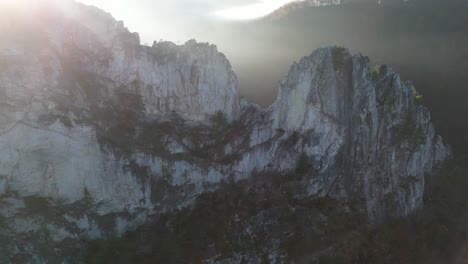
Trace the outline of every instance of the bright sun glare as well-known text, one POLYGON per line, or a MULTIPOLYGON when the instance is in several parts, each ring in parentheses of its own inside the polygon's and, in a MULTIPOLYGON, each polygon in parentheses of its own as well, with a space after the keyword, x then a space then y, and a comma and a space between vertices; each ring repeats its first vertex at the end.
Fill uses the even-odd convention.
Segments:
MULTIPOLYGON (((46 0, 0 0, 0 9, 2 9, 6 10, 9 8, 30 8, 43 4, 46 0)), ((48 0, 46 1, 49 2, 56 4, 60 4, 62 0, 48 0)))
POLYGON ((269 14, 283 5, 289 2, 293 2, 295 0, 260 0, 259 3, 252 4, 244 6, 240 6, 226 9, 215 11, 214 15, 223 19, 230 20, 250 20, 260 18, 265 16, 269 14))
MULTIPOLYGON (((256 0, 255 3, 240 6, 236 6, 219 10, 217 10, 212 13, 215 17, 220 18, 226 20, 250 20, 260 18, 266 16, 286 3, 301 0, 256 0)), ((15 6, 24 5, 26 2, 30 4, 33 3, 38 3, 43 0, 0 0, 0 8, 7 6, 15 6)), ((115 1, 91 0, 78 0, 87 4, 94 4, 98 5, 102 7, 108 7, 110 4, 114 12, 116 8, 114 3, 113 7, 110 3, 115 1)), ((60 1, 54 0, 58 2, 60 1)))
POLYGON ((26 2, 23 0, 0 0, 0 8, 8 7, 13 6, 18 6, 23 4, 26 2))

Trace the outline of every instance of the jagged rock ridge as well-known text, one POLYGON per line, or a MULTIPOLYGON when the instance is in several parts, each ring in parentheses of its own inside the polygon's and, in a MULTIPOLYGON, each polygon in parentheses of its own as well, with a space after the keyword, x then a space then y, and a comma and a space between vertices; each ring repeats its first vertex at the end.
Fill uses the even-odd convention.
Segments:
MULTIPOLYGON (((266 110, 238 97, 236 77, 228 61, 214 46, 190 41, 181 47, 168 42, 155 43, 152 47, 140 46, 138 34, 133 34, 108 14, 94 8, 72 3, 61 6, 42 6, 3 14, 0 45, 0 193, 5 206, 0 210, 4 237, 47 232, 54 244, 68 239, 109 237, 118 235, 145 222, 149 216, 189 205, 197 195, 216 186, 222 180, 247 178, 254 172, 293 172, 301 155, 305 157, 312 167, 307 170, 297 196, 318 197, 330 196, 358 204, 371 222, 380 222, 391 216, 404 216, 423 205, 424 178, 436 165, 450 156, 450 151, 435 132, 427 109, 419 103, 414 87, 384 66, 371 68, 368 59, 361 55, 351 55, 346 49, 338 47, 321 48, 293 65, 286 79, 281 83, 277 100, 266 110), (43 208, 52 204, 63 209, 51 219, 30 209, 39 203, 43 208)), ((27 239, 21 239, 11 243, 0 253, 7 263, 18 253, 28 253, 42 260, 36 245, 20 247, 27 239)))

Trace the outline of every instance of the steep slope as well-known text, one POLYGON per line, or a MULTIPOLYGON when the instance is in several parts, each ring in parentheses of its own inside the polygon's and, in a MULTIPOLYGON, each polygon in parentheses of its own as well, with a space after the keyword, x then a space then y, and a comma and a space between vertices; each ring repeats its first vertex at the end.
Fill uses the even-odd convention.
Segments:
POLYGON ((418 95, 410 83, 406 83, 384 66, 371 69, 368 59, 361 55, 351 55, 345 48, 329 47, 319 49, 292 66, 287 78, 281 84, 277 100, 267 110, 238 98, 237 81, 228 61, 214 46, 190 41, 181 47, 168 42, 156 43, 151 47, 141 46, 137 35, 129 32, 108 14, 94 8, 72 3, 60 5, 45 4, 25 9, 11 10, 3 14, 0 44, 0 191, 3 206, 0 210, 2 237, 8 244, 0 253, 5 263, 16 257, 26 255, 39 262, 61 261, 64 240, 74 244, 82 238, 104 238, 117 236, 146 222, 150 217, 190 205, 199 193, 216 188, 221 181, 246 179, 256 172, 279 172, 285 175, 297 169, 298 161, 307 164, 298 172, 303 177, 294 195, 298 198, 330 196, 358 206, 371 223, 379 223, 392 216, 405 216, 423 205, 424 176, 451 153, 435 132, 427 109, 418 103, 418 95))

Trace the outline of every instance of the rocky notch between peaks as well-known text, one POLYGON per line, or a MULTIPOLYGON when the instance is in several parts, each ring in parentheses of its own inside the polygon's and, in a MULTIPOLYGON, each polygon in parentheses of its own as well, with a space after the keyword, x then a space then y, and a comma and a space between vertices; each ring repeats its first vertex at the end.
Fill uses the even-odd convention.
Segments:
POLYGON ((17 9, 2 16, 0 47, 0 150, 1 238, 7 246, 0 249, 0 260, 7 263, 20 256, 39 262, 70 261, 64 248, 70 241, 118 236, 148 221, 152 216, 189 206, 199 194, 216 188, 221 181, 246 179, 253 174, 295 171, 303 175, 294 197, 332 197, 358 206, 371 223, 379 223, 390 217, 406 216, 423 205, 425 176, 452 154, 432 126, 429 112, 420 102, 416 89, 384 65, 371 68, 368 58, 339 47, 323 47, 294 64, 280 87, 277 100, 267 110, 238 97, 237 80, 228 61, 214 46, 190 41, 181 46, 166 42, 155 43, 150 47, 140 45, 138 35, 132 33, 102 10, 70 2, 61 6, 40 5, 28 10, 17 9))

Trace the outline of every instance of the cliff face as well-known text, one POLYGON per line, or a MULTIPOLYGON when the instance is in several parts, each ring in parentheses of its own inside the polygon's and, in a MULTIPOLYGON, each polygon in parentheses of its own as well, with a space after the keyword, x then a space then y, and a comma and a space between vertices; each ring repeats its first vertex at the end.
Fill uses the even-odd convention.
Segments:
POLYGON ((361 55, 352 56, 341 47, 319 49, 310 56, 293 65, 287 78, 281 85, 278 99, 272 107, 274 126, 304 134, 311 134, 316 143, 304 141, 301 145, 302 150, 309 154, 330 184, 319 193, 345 193, 349 197, 359 197, 366 201, 366 210, 371 220, 380 221, 389 216, 403 216, 422 206, 422 199, 424 188, 424 175, 431 172, 434 165, 446 159, 450 152, 435 133, 428 110, 420 104, 421 97, 411 83, 401 81, 399 76, 385 66, 370 67, 368 58, 361 55))
POLYGON ((418 102, 419 96, 412 85, 401 81, 399 76, 384 66, 371 69, 368 58, 361 55, 351 55, 347 50, 337 47, 321 48, 292 66, 287 78, 281 83, 277 101, 266 110, 237 97, 237 81, 228 61, 214 46, 190 41, 181 46, 166 42, 154 43, 152 47, 140 46, 138 35, 128 32, 122 24, 100 10, 76 4, 54 5, 37 6, 26 11, 21 9, 3 14, 0 43, 0 190, 3 206, 0 210, 3 236, 9 238, 21 233, 23 238, 11 243, 0 253, 7 263, 16 254, 28 253, 40 259, 41 253, 38 245, 21 246, 29 235, 42 234, 56 245, 68 239, 108 237, 119 235, 145 222, 149 216, 189 205, 198 194, 214 188, 222 180, 247 178, 254 172, 286 172, 295 170, 300 157, 305 157, 308 167, 296 196, 318 197, 331 196, 358 204, 372 222, 380 222, 391 216, 404 216, 423 205, 424 176, 450 155, 450 151, 435 132, 427 109, 418 102), (52 217, 36 208, 54 212, 52 217))

